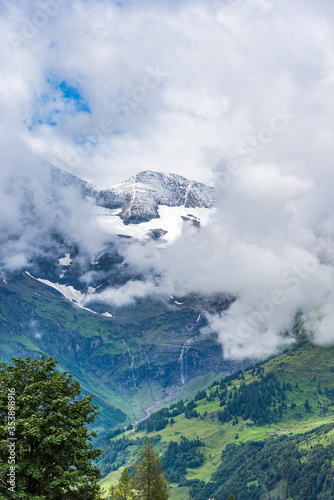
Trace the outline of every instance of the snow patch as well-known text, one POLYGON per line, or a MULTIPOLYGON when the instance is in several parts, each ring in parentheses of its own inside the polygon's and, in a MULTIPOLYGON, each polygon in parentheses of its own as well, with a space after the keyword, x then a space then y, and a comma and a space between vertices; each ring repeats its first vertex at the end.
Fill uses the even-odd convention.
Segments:
POLYGON ((58 261, 59 265, 64 266, 69 266, 73 261, 74 260, 70 258, 70 253, 66 253, 64 257, 58 259, 58 261))
POLYGON ((6 281, 6 277, 3 271, 0 272, 0 277, 3 282, 7 284, 9 283, 6 281))
POLYGON ((184 230, 184 219, 181 217, 189 217, 189 214, 199 219, 202 227, 207 225, 215 210, 211 208, 191 208, 182 206, 180 207, 171 207, 164 205, 158 206, 159 218, 138 224, 132 224, 124 225, 123 220, 118 216, 119 210, 112 210, 96 206, 94 209, 97 219, 98 225, 106 232, 110 234, 114 234, 130 236, 136 239, 141 240, 148 239, 147 233, 151 230, 156 229, 162 229, 168 232, 161 239, 159 243, 163 241, 167 245, 172 243, 181 235, 184 230))
POLYGON ((44 279, 33 277, 28 271, 24 271, 28 276, 37 281, 55 289, 61 293, 65 298, 73 303, 73 304, 94 314, 98 314, 96 312, 82 305, 82 303, 85 299, 86 295, 81 292, 70 285, 63 285, 58 283, 54 283, 44 279))

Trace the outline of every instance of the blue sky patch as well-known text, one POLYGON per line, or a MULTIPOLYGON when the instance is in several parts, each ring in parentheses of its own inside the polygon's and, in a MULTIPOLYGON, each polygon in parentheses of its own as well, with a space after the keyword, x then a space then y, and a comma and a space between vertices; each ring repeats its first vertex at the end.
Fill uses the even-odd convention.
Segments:
POLYGON ((44 124, 55 126, 67 116, 71 116, 83 112, 91 114, 91 111, 88 102, 76 84, 65 80, 61 80, 53 75, 46 80, 48 85, 46 91, 35 98, 35 111, 28 126, 29 129, 44 124))
POLYGON ((63 94, 63 97, 73 102, 77 111, 79 112, 83 112, 92 113, 87 102, 80 92, 78 88, 70 84, 65 79, 57 85, 63 94))

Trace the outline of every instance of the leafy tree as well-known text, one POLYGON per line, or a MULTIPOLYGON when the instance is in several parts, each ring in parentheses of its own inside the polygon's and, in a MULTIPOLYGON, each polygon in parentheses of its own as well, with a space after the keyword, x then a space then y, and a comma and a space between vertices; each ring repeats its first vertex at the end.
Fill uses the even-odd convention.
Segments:
POLYGON ((160 460, 158 455, 153 449, 151 440, 147 439, 139 453, 140 459, 135 465, 136 472, 134 482, 135 489, 139 492, 139 498, 142 500, 166 500, 170 497, 167 491, 167 486, 168 482, 164 476, 160 460))
POLYGON ((130 474, 127 468, 124 468, 117 486, 113 494, 113 499, 116 500, 131 500, 135 498, 133 489, 134 490, 130 475, 130 474))
POLYGON ((235 497, 231 494, 229 495, 227 500, 235 500, 235 497))
POLYGON ((64 500, 77 499, 86 500, 98 499, 100 470, 90 462, 101 454, 101 450, 93 450, 91 440, 95 433, 89 433, 87 425, 93 422, 97 414, 97 406, 90 404, 93 396, 81 397, 79 381, 72 382, 72 376, 66 373, 59 373, 56 368, 57 362, 51 357, 43 356, 38 360, 14 358, 11 365, 1 363, 0 368, 0 498, 64 500), (15 460, 15 487, 9 492, 8 475, 10 469, 8 445, 7 439, 9 435, 13 437, 15 460), (11 426, 14 420, 7 418, 13 414, 8 411, 9 398, 15 415, 15 427, 11 426))

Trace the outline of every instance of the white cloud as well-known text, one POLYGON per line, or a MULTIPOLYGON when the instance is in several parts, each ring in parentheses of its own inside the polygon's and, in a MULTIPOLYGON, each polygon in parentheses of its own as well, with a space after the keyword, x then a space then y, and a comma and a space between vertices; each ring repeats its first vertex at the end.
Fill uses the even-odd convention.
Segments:
POLYGON ((107 289, 102 292, 88 296, 85 301, 85 304, 89 304, 91 302, 96 302, 109 303, 116 307, 121 307, 130 303, 134 303, 136 299, 155 294, 160 293, 159 288, 154 286, 152 282, 133 281, 129 281, 124 285, 118 288, 111 288, 107 289))

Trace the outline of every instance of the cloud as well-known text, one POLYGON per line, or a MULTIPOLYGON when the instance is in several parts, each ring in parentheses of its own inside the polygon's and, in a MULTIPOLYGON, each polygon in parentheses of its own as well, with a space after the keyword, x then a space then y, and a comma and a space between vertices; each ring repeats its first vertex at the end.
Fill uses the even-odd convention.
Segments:
POLYGON ((312 333, 316 342, 329 344, 334 342, 330 312, 333 306, 333 296, 334 270, 332 265, 334 253, 332 216, 316 228, 299 223, 307 200, 312 203, 316 184, 310 180, 283 173, 275 166, 268 164, 255 164, 246 168, 238 177, 234 178, 225 195, 220 197, 218 209, 208 225, 200 230, 196 238, 185 234, 162 252, 157 252, 154 246, 138 244, 130 246, 125 253, 127 263, 142 271, 160 275, 159 289, 161 293, 181 296, 188 293, 209 294, 224 293, 236 297, 236 301, 223 313, 207 314, 209 330, 217 332, 220 340, 224 346, 224 355, 233 359, 264 356, 275 352, 280 345, 291 343, 291 331, 296 313, 303 310, 305 325, 312 333))
POLYGON ((89 253, 101 248, 106 238, 94 225, 89 208, 67 191, 59 195, 64 210, 57 209, 42 181, 46 174, 43 162, 52 163, 99 185, 111 185, 145 169, 170 171, 217 186, 218 211, 210 224, 202 230, 195 241, 191 236, 176 240, 165 252, 157 252, 154 246, 135 244, 123 252, 128 263, 146 273, 146 283, 130 283, 127 288, 107 291, 102 299, 118 304, 156 290, 155 277, 160 275, 160 293, 231 293, 238 298, 226 315, 208 317, 211 327, 218 332, 227 356, 244 357, 273 352, 285 338, 280 334, 290 327, 295 312, 302 307, 319 343, 334 340, 330 325, 333 291, 333 187, 334 53, 331 44, 334 8, 332 2, 247 0, 207 2, 203 0, 122 2, 79 0, 71 2, 56 0, 32 4, 22 1, 3 1, 0 8, 2 39, 0 87, 0 146, 2 150, 0 220, 3 229, 2 260, 11 268, 23 266, 43 242, 43 237, 54 225, 89 253), (14 174, 35 178, 35 224, 22 217, 23 189, 8 189, 8 177, 14 174))
POLYGON ((158 287, 151 282, 135 281, 131 280, 124 285, 118 288, 109 288, 100 293, 89 296, 86 298, 85 303, 87 304, 94 302, 111 303, 115 308, 134 303, 138 299, 156 294, 162 294, 158 287))
MULTIPOLYGON (((66 167, 72 172, 101 184, 113 184, 143 169, 174 170, 189 177, 195 173, 198 180, 212 182, 211 166, 223 155, 235 154, 249 134, 256 133, 268 124, 274 108, 286 107, 297 116, 298 126, 293 124, 288 134, 281 134, 263 153, 264 159, 287 160, 296 159, 301 129, 304 137, 311 120, 317 133, 325 141, 322 123, 331 117, 323 108, 323 92, 330 89, 331 58, 330 50, 326 49, 326 32, 330 31, 330 22, 319 8, 309 3, 295 2, 293 6, 284 1, 277 5, 265 1, 215 2, 193 1, 173 2, 125 2, 122 8, 109 1, 63 2, 52 0, 55 14, 45 12, 44 21, 36 19, 41 8, 21 2, 5 2, 6 14, 1 21, 8 50, 4 51, 2 66, 7 68, 2 77, 3 102, 15 123, 16 131, 21 131, 29 145, 47 161, 66 167), (90 111, 73 113, 67 99, 49 79, 64 82, 79 90, 90 111), (27 43, 16 47, 12 39, 14 33, 27 43), (155 81, 149 78, 148 69, 164 76, 155 81), (26 124, 35 123, 36 118, 42 121, 30 131, 26 124)), ((314 155, 312 141, 304 141, 303 149, 314 155)))
POLYGON ((0 237, 0 262, 2 267, 7 270, 25 269, 33 264, 34 260, 38 257, 54 256, 57 240, 65 240, 67 245, 78 248, 82 254, 92 258, 103 247, 108 237, 100 231, 96 224, 96 220, 93 213, 93 203, 80 199, 77 191, 70 187, 61 187, 53 186, 50 182, 49 168, 45 164, 44 171, 36 173, 32 170, 27 175, 19 170, 16 174, 8 176, 4 181, 1 201, 2 209, 0 217, 1 232, 0 237))

